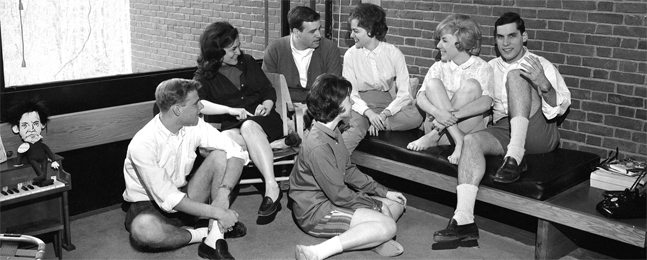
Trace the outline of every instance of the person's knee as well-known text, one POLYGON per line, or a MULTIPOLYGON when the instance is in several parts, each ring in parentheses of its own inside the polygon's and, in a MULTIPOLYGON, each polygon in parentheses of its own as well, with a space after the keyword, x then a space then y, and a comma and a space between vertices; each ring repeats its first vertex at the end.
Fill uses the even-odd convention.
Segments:
POLYGON ((392 238, 396 235, 397 231, 397 226, 396 222, 392 218, 385 216, 385 218, 380 221, 381 228, 382 234, 380 234, 380 237, 385 241, 392 238))
POLYGON ((482 87, 480 83, 475 79, 474 78, 470 78, 466 80, 462 84, 461 88, 464 92, 466 94, 476 97, 480 97, 482 94, 482 87))
POLYGON ((211 150, 203 162, 203 164, 207 164, 209 168, 220 167, 222 167, 223 170, 226 166, 227 161, 226 152, 222 150, 211 150))
POLYGON ((244 121, 240 128, 241 134, 244 138, 247 136, 260 134, 263 130, 261 126, 256 122, 251 120, 244 121))
POLYGON ((159 223, 159 220, 153 216, 148 214, 140 214, 134 218, 131 224, 130 229, 130 233, 131 241, 140 246, 146 245, 150 245, 155 243, 159 240, 160 236, 158 233, 159 228, 155 227, 155 223, 159 223))
POLYGON ((506 77, 506 88, 511 89, 511 88, 516 89, 520 87, 526 86, 530 87, 527 81, 521 76, 521 72, 520 69, 514 69, 510 71, 509 71, 506 77))
POLYGON ((428 79, 426 83, 428 83, 423 86, 425 92, 430 94, 432 93, 436 93, 437 91, 441 91, 445 92, 446 91, 443 83, 440 79, 436 78, 431 78, 433 79, 428 79))

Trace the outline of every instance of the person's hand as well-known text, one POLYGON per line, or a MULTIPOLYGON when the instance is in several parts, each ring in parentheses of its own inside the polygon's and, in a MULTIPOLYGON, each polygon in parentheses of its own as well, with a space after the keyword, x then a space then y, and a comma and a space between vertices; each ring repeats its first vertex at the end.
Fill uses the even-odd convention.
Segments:
POLYGON ((373 125, 370 125, 368 129, 369 134, 372 136, 378 136, 378 134, 379 130, 373 125))
POLYGON ((58 162, 54 161, 51 163, 51 167, 56 170, 58 170, 59 166, 58 162))
POLYGON ((270 113, 270 109, 269 109, 265 106, 263 104, 259 104, 256 109, 254 115, 257 116, 266 116, 270 113))
POLYGON ((445 129, 446 127, 446 126, 441 124, 436 120, 435 119, 430 123, 434 126, 434 130, 435 129, 439 132, 445 129))
POLYGON ((365 113, 364 113, 369 120, 372 126, 373 126, 378 129, 376 130, 382 131, 386 129, 385 124, 385 120, 386 116, 383 117, 373 111, 369 109, 367 109, 365 113))
POLYGON ((236 222, 238 222, 238 213, 232 210, 228 209, 224 209, 224 215, 217 219, 218 221, 218 226, 222 234, 232 230, 236 222))
POLYGON ((229 115, 235 116, 237 120, 243 120, 247 118, 249 116, 253 116, 253 115, 243 108, 230 108, 228 112, 229 115))
POLYGON ((388 191, 386 195, 386 197, 387 199, 392 200, 401 204, 406 208, 406 204, 407 200, 405 196, 399 192, 388 191))
POLYGON ((529 56, 524 59, 525 62, 523 62, 519 65, 523 68, 519 70, 521 75, 525 78, 529 80, 535 87, 539 87, 543 93, 550 91, 550 84, 544 73, 543 67, 540 62, 538 58, 533 56, 529 56))
POLYGON ((457 123, 458 119, 458 118, 453 115, 452 112, 456 112, 458 110, 443 110, 441 109, 437 115, 434 115, 436 121, 445 127, 448 127, 453 125, 457 123))

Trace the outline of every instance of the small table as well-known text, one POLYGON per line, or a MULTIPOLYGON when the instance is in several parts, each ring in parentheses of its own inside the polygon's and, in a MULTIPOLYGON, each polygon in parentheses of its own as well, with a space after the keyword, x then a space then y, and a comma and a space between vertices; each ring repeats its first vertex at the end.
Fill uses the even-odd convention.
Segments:
POLYGON ((604 191, 598 188, 590 187, 590 182, 586 181, 554 197, 547 200, 547 205, 554 207, 556 217, 550 220, 538 219, 536 247, 536 259, 552 259, 559 258, 573 251, 577 246, 554 225, 559 224, 615 240, 638 247, 646 248, 646 242, 645 238, 647 233, 646 223, 646 219, 613 219, 605 217, 596 210, 596 204, 603 200, 602 194, 604 191))

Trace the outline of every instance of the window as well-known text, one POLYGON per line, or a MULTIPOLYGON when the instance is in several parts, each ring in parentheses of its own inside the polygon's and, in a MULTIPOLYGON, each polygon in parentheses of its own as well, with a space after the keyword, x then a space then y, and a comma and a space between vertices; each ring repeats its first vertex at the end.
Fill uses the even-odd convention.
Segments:
POLYGON ((129 0, 90 0, 86 1, 72 0, 48 1, 22 0, 5 0, 0 3, 0 16, 3 17, 0 29, 2 34, 2 51, 5 86, 11 87, 57 81, 62 81, 111 75, 132 73, 129 0))

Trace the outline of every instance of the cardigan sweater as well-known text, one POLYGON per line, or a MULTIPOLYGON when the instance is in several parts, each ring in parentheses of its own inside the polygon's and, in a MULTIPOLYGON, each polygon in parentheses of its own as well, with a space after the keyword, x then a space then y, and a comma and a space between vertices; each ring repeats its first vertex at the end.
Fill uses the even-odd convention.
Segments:
POLYGON ((277 40, 266 49, 264 56, 262 69, 267 72, 283 74, 286 79, 292 101, 295 102, 305 102, 306 96, 311 88, 314 81, 319 75, 326 73, 331 73, 341 77, 342 74, 342 62, 340 52, 335 43, 325 38, 321 38, 319 47, 314 50, 309 66, 307 75, 307 84, 304 88, 300 83, 299 73, 293 57, 290 42, 291 35, 287 35, 277 40))
MULTIPOLYGON (((218 72, 213 73, 214 77, 208 80, 203 70, 199 69, 194 73, 194 79, 200 82, 202 86, 198 91, 200 98, 215 103, 235 108, 244 108, 251 113, 254 114, 257 106, 266 100, 270 100, 275 104, 277 97, 276 92, 270 81, 265 75, 256 61, 252 56, 245 54, 240 54, 236 67, 242 71, 240 78, 240 89, 235 86, 227 77, 218 72)), ((205 121, 210 123, 233 122, 237 122, 234 116, 228 115, 205 115, 205 121)))

